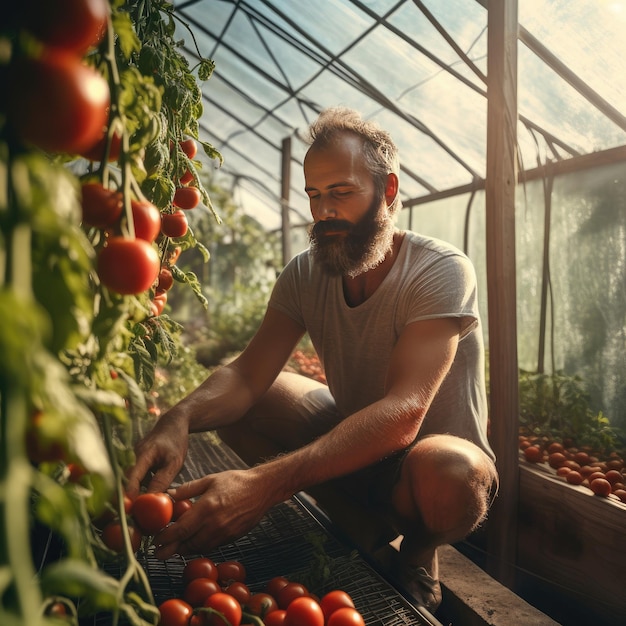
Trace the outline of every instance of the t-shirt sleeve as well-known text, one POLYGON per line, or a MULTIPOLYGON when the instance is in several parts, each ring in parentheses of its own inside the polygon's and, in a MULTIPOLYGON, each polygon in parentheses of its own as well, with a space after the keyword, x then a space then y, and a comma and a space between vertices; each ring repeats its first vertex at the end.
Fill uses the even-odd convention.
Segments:
POLYGON ((303 327, 305 326, 303 317, 301 304, 302 292, 299 286, 298 276, 300 269, 300 261, 298 257, 294 257, 288 263, 279 275, 270 295, 268 306, 277 310, 285 314, 303 327))
POLYGON ((477 282, 474 267, 468 258, 460 254, 435 256, 424 268, 419 280, 414 281, 405 292, 405 303, 406 309, 405 324, 417 321, 445 317, 455 317, 461 320, 461 338, 470 332, 478 322, 477 282))

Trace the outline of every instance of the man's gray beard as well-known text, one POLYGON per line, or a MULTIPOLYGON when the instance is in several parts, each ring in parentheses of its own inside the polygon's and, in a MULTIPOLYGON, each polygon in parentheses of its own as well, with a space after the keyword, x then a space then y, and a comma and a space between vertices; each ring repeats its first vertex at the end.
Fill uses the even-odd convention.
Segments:
POLYGON ((315 262, 319 263, 323 270, 331 276, 345 276, 353 278, 375 268, 382 263, 392 247, 395 224, 393 218, 387 214, 383 216, 367 216, 363 219, 370 221, 365 240, 351 240, 351 232, 346 235, 335 236, 332 242, 318 246, 313 238, 311 240, 311 249, 315 262))

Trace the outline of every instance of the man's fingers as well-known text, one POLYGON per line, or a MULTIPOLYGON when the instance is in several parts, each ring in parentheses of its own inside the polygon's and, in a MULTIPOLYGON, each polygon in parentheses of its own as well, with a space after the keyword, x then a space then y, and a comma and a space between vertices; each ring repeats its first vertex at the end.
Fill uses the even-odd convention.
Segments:
POLYGON ((189 499, 202 495, 207 490, 206 477, 200 479, 189 481, 175 488, 167 489, 167 493, 176 500, 189 499))
POLYGON ((153 475, 148 484, 147 489, 148 492, 163 492, 167 491, 177 473, 176 467, 169 466, 160 470, 159 470, 153 475))
POLYGON ((148 472, 152 464, 152 459, 147 456, 143 457, 138 457, 136 464, 127 471, 126 476, 126 484, 125 489, 127 494, 134 499, 139 495, 141 488, 141 483, 148 472))

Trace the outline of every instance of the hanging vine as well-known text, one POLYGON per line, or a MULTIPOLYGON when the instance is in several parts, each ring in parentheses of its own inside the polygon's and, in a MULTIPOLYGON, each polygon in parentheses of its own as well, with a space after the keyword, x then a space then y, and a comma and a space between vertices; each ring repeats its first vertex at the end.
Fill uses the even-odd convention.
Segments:
POLYGON ((157 362, 170 359, 178 349, 181 326, 163 312, 170 288, 189 288, 204 302, 197 276, 176 266, 180 253, 195 247, 208 261, 208 253, 188 226, 184 211, 200 206, 214 213, 209 197, 198 176, 197 146, 201 146, 210 161, 222 157, 198 136, 202 105, 200 83, 210 78, 214 63, 204 58, 193 69, 183 54, 177 26, 184 28, 167 0, 24 0, 11 8, 0 30, 0 324, 0 538, 0 622, 5 626, 37 626, 60 614, 76 624, 79 616, 109 611, 115 624, 122 616, 133 624, 157 624, 159 617, 146 576, 135 557, 123 489, 123 471, 132 461, 133 422, 146 414, 145 394, 152 385, 157 362), (119 555, 103 539, 101 520, 119 517, 124 544, 119 555), (124 562, 124 574, 118 579, 107 575, 100 564, 111 559, 124 562), (51 560, 50 537, 61 546, 60 555, 51 560))

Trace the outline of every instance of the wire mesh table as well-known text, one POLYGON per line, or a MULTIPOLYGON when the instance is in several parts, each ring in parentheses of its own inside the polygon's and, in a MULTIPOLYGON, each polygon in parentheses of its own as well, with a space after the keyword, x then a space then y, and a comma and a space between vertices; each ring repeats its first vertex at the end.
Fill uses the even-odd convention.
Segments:
MULTIPOLYGON (((161 560, 154 557, 150 551, 139 555, 138 560, 147 573, 157 604, 169 598, 182 596, 184 588, 182 577, 183 568, 190 559, 202 556, 209 557, 217 563, 229 560, 239 560, 246 568, 246 583, 253 592, 263 590, 267 582, 275 576, 283 576, 308 585, 310 591, 320 596, 333 589, 341 589, 350 594, 368 626, 443 626, 430 613, 414 605, 387 581, 351 547, 329 528, 326 520, 320 519, 304 500, 297 496, 272 508, 254 529, 239 539, 207 553, 161 560)), ((195 436, 190 443, 187 463, 179 478, 184 481, 209 473, 235 467, 246 467, 227 446, 209 439, 195 436)), ((91 623, 95 626, 107 626, 111 616, 97 615, 91 623)), ((114 570, 121 565, 103 564, 104 569, 114 576, 122 574, 114 570)))

